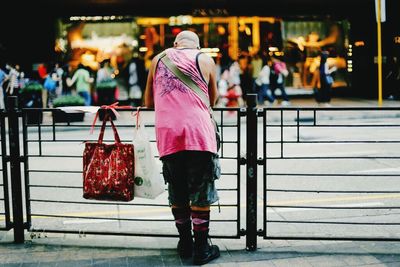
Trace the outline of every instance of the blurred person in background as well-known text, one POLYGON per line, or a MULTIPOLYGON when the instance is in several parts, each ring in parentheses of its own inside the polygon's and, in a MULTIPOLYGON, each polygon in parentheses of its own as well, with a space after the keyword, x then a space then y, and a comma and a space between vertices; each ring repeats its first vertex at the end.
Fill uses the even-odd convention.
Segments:
POLYGON ((53 70, 56 75, 57 86, 56 91, 56 97, 58 97, 62 95, 63 89, 63 82, 62 80, 64 71, 59 62, 56 62, 54 66, 54 70, 53 70))
POLYGON ((54 100, 57 96, 56 90, 57 90, 58 77, 56 71, 53 70, 53 71, 48 74, 45 80, 43 85, 47 93, 47 96, 45 101, 44 102, 45 107, 53 108, 53 102, 54 100))
POLYGON ((128 80, 129 88, 129 99, 133 104, 135 106, 142 106, 143 93, 146 85, 146 76, 147 78, 144 59, 140 58, 139 55, 135 54, 130 61, 128 66, 129 76, 128 80))
POLYGON ((100 65, 100 69, 98 69, 96 79, 96 84, 109 81, 114 79, 115 75, 114 74, 114 70, 110 64, 110 59, 106 59, 102 61, 100 65))
MULTIPOLYGON (((259 51, 259 52, 255 54, 251 62, 253 73, 252 71, 253 83, 253 87, 254 87, 255 80, 256 80, 263 66, 263 56, 261 51, 259 51)), ((254 88, 253 88, 253 92, 256 92, 254 88)))
POLYGON ((71 86, 75 84, 76 91, 80 96, 84 98, 85 102, 85 106, 90 106, 91 104, 91 84, 94 80, 90 75, 89 71, 85 68, 83 64, 79 64, 77 69, 71 79, 67 79, 67 83, 70 87, 71 86))
POLYGON ((331 91, 333 82, 333 78, 331 74, 338 68, 334 67, 329 67, 327 60, 330 53, 326 51, 322 51, 320 55, 319 75, 320 81, 320 88, 316 93, 316 100, 320 106, 330 107, 331 95, 331 91))
POLYGON ((4 109, 5 107, 4 98, 4 94, 3 85, 6 80, 8 80, 8 76, 6 72, 2 69, 0 67, 0 109, 4 109))
POLYGON ((251 63, 251 57, 247 55, 242 55, 239 57, 240 75, 240 85, 242 90, 241 94, 244 101, 245 100, 248 93, 252 93, 253 88, 253 84, 252 71, 253 71, 251 63))
POLYGON ((24 74, 21 70, 20 72, 20 66, 17 64, 13 65, 15 66, 8 65, 5 67, 9 70, 8 75, 9 82, 7 88, 6 87, 6 92, 8 96, 18 96, 20 88, 21 83, 20 80, 24 78, 24 74))
MULTIPOLYGON (((241 83, 240 74, 241 72, 240 67, 238 61, 233 61, 231 65, 229 67, 229 76, 228 81, 229 87, 233 87, 237 95, 243 95, 243 91, 241 87, 241 83)), ((242 106, 243 104, 243 100, 241 96, 239 99, 239 106, 242 106)))
POLYGON ((70 95, 71 93, 71 86, 68 85, 67 80, 68 79, 72 78, 72 68, 70 64, 66 64, 62 67, 63 71, 62 76, 61 75, 62 89, 62 95, 70 95))
POLYGON ((263 66, 255 82, 255 89, 257 93, 257 100, 258 104, 260 107, 264 106, 264 102, 267 98, 268 102, 272 105, 275 101, 275 98, 272 93, 271 91, 270 84, 270 79, 271 67, 272 63, 270 59, 264 56, 263 61, 263 66))
POLYGON ((397 57, 394 56, 390 61, 388 65, 389 69, 388 73, 385 78, 387 82, 386 91, 387 98, 390 100, 400 99, 400 63, 397 57))
POLYGON ((285 82, 285 78, 289 75, 289 72, 286 66, 285 62, 284 62, 280 60, 276 57, 273 56, 271 57, 272 63, 270 75, 270 89, 275 99, 276 97, 276 89, 279 89, 281 92, 282 101, 281 104, 283 106, 289 106, 290 104, 289 98, 286 92, 284 82, 285 82))

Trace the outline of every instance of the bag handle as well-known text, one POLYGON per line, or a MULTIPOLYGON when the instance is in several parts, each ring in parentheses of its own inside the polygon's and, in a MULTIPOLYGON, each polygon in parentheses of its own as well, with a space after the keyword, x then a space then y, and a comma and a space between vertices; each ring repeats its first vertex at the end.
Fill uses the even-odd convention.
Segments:
POLYGON ((119 135, 111 117, 107 112, 103 120, 99 136, 98 141, 99 144, 102 144, 103 142, 104 134, 105 130, 106 122, 109 121, 111 122, 112 130, 113 128, 114 138, 116 143, 121 143, 119 135))

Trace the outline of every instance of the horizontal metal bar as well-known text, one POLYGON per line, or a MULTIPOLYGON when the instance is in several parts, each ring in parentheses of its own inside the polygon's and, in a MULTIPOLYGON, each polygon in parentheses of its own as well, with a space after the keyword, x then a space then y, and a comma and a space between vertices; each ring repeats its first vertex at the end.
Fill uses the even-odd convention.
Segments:
MULTIPOLYGON (((28 170, 28 172, 33 173, 64 173, 77 174, 81 174, 82 172, 82 170, 78 171, 61 170, 28 170)), ((226 173, 222 172, 221 175, 237 175, 237 173, 226 173)))
MULTIPOLYGON (((51 155, 41 154, 43 155, 35 154, 28 154, 27 157, 36 158, 72 158, 82 158, 82 155, 51 155)), ((238 160, 238 158, 236 157, 220 157, 220 159, 227 160, 238 160)), ((157 156, 155 156, 156 159, 160 158, 157 156)))
MULTIPOLYGON (((119 232, 110 232, 90 231, 66 230, 50 229, 32 228, 27 230, 30 232, 37 233, 56 233, 75 234, 96 235, 103 235, 124 236, 130 236, 151 237, 178 237, 178 235, 176 234, 163 234, 145 233, 141 233, 119 232)), ((217 238, 236 239, 241 237, 239 235, 231 236, 224 236, 210 235, 210 237, 215 238, 217 238)))
MULTIPOLYGON (((92 124, 75 124, 59 123, 54 124, 56 125, 50 124, 41 124, 40 127, 45 129, 46 128, 52 128, 57 130, 57 128, 70 128, 68 129, 75 128, 92 128, 92 124)), ((134 128, 137 126, 134 124, 116 124, 114 125, 118 128, 134 128)), ((238 127, 238 124, 218 124, 221 128, 225 128, 238 127)), ((155 128, 155 124, 147 124, 146 123, 145 128, 155 128)), ((37 125, 33 124, 30 124, 25 127, 29 128, 37 128, 37 125)), ((94 126, 94 129, 100 129, 101 125, 99 124, 94 126)))
POLYGON ((325 174, 305 173, 266 173, 266 175, 271 176, 310 176, 314 177, 318 176, 325 177, 398 177, 400 178, 398 174, 325 174))
POLYGON ((384 128, 388 127, 389 128, 393 128, 400 127, 400 125, 398 124, 346 124, 316 124, 318 125, 310 124, 298 124, 300 125, 294 124, 282 124, 284 125, 278 124, 265 124, 267 125, 263 125, 267 128, 282 128, 280 127, 289 128, 299 128, 297 127, 304 128, 384 128))
MULTIPOLYGON (((62 218, 77 219, 98 220, 122 221, 130 221, 134 222, 141 221, 152 222, 150 221, 159 222, 172 222, 175 220, 173 219, 156 219, 152 218, 148 219, 139 219, 133 218, 135 219, 123 218, 103 217, 97 217, 73 216, 63 215, 43 214, 31 214, 31 216, 39 217, 54 218, 62 218)), ((235 222, 238 220, 212 220, 212 222, 235 222)))
POLYGON ((82 170, 78 171, 74 171, 60 170, 28 170, 28 172, 35 173, 73 173, 77 174, 82 173, 82 170))
POLYGON ((287 144, 333 144, 331 143, 338 144, 347 144, 351 143, 358 144, 360 143, 365 144, 371 144, 394 143, 400 143, 400 140, 390 141, 384 141, 360 140, 350 140, 330 141, 303 141, 297 142, 296 140, 290 141, 280 141, 276 140, 278 141, 268 141, 265 143, 270 144, 282 144, 280 143, 287 144))
MULTIPOLYGON (((84 202, 72 201, 52 200, 31 199, 30 198, 30 202, 54 203, 63 204, 73 204, 94 205, 109 205, 130 206, 137 206, 166 207, 170 207, 169 205, 163 204, 149 204, 137 203, 133 204, 124 202, 110 202, 106 201, 92 202, 84 202)), ((237 207, 237 204, 215 204, 210 206, 216 207, 218 206, 221 207, 237 207)))
POLYGON ((400 209, 400 207, 395 206, 379 207, 362 207, 358 206, 348 207, 343 207, 337 206, 339 207, 334 207, 328 206, 330 207, 324 206, 295 206, 277 205, 266 205, 267 208, 281 208, 300 209, 331 209, 336 210, 334 209, 352 210, 356 210, 354 209, 361 210, 365 209, 368 210, 379 210, 396 209, 400 209))
MULTIPOLYGON (((47 185, 32 185, 32 184, 28 186, 31 188, 45 188, 62 189, 81 189, 84 187, 80 186, 69 186, 47 185)), ((235 188, 218 188, 218 191, 236 191, 239 189, 235 188)))
POLYGON ((400 159, 400 156, 389 157, 381 156, 375 156, 377 157, 371 156, 372 157, 367 156, 349 157, 345 156, 341 157, 340 156, 334 157, 323 157, 325 156, 317 157, 319 156, 311 157, 288 157, 284 156, 283 158, 281 157, 268 157, 265 159, 270 160, 294 160, 318 160, 323 159, 321 160, 330 159, 369 159, 367 160, 374 159, 400 159))
POLYGON ((31 157, 48 158, 82 158, 82 155, 43 155, 45 154, 39 155, 30 154, 26 156, 31 157))
POLYGON ((81 216, 74 216, 62 215, 42 214, 33 214, 32 212, 31 216, 39 217, 54 218, 63 218, 80 219, 97 220, 101 220, 120 221, 148 221, 167 222, 171 222, 174 220, 172 219, 134 219, 122 218, 102 217, 91 217, 85 216, 87 217, 81 216))
MULTIPOLYGON (((91 128, 93 127, 89 124, 71 124, 69 125, 65 123, 61 124, 62 123, 58 123, 54 125, 52 124, 41 124, 40 127, 44 130, 47 128, 52 128, 57 130, 57 128, 69 128, 67 129, 76 128, 91 128)), ((135 125, 133 124, 116 124, 115 126, 118 128, 135 128, 135 125)), ((146 124, 145 128, 154 128, 155 126, 150 124, 146 124)), ((31 125, 27 125, 28 128, 37 128, 37 125, 33 124, 31 125)), ((101 125, 95 125, 94 128, 97 129, 97 128, 100 129, 101 127, 101 125)))
POLYGON ((302 190, 284 189, 267 189, 266 192, 283 192, 292 193, 290 192, 297 193, 334 193, 353 194, 363 194, 365 193, 370 194, 368 193, 375 194, 396 193, 400 194, 400 191, 366 191, 346 190, 334 190, 336 191, 330 190, 302 190))
POLYGON ((317 236, 270 236, 266 235, 265 237, 264 235, 264 239, 277 240, 314 240, 319 241, 317 240, 334 241, 400 241, 400 237, 398 238, 377 237, 376 238, 366 237, 342 237, 338 236, 338 237, 317 236))
POLYGON ((400 225, 400 223, 384 223, 364 222, 342 222, 322 221, 292 221, 272 220, 267 220, 267 223, 279 223, 286 224, 284 223, 291 224, 323 224, 342 225, 400 225))
POLYGON ((34 188, 51 188, 68 189, 81 189, 84 187, 80 186, 64 186, 48 185, 31 185, 33 184, 29 185, 29 187, 34 188))
POLYGON ((303 111, 353 111, 380 111, 384 110, 391 111, 400 111, 400 107, 324 107, 273 107, 266 107, 265 106, 264 111, 282 111, 280 110, 289 111, 298 111, 296 110, 303 111))
POLYGON ((93 205, 110 205, 129 206, 138 206, 165 207, 169 207, 169 205, 163 204, 141 204, 137 203, 133 204, 134 203, 120 202, 110 202, 106 201, 100 202, 102 201, 96 202, 85 202, 71 201, 51 200, 31 199, 30 198, 30 202, 35 202, 50 203, 69 204, 74 204, 93 205))

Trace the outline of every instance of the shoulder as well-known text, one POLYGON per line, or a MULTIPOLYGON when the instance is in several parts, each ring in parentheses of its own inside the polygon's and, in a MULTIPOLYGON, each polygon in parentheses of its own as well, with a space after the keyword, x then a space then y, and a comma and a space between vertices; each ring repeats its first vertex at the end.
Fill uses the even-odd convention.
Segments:
POLYGON ((216 64, 215 63, 213 59, 208 55, 205 53, 201 52, 198 54, 198 58, 199 62, 206 64, 208 64, 212 66, 216 64))

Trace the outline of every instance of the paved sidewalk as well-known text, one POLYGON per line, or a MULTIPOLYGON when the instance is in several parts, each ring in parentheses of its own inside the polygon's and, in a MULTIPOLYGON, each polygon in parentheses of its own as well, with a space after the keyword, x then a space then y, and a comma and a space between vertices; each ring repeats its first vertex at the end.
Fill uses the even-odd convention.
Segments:
MULTIPOLYGON (((0 233, 0 266, 191 266, 191 260, 181 260, 175 252, 176 240, 175 238, 121 237, 89 236, 81 238, 75 235, 49 235, 40 239, 28 240, 24 244, 18 245, 11 242, 12 237, 11 233, 0 233)), ((254 252, 248 252, 244 249, 245 243, 245 238, 238 240, 214 239, 213 243, 219 245, 221 249, 221 257, 207 265, 212 266, 349 266, 400 266, 400 242, 355 242, 345 241, 341 242, 329 241, 278 241, 258 240, 258 250, 254 252)))

